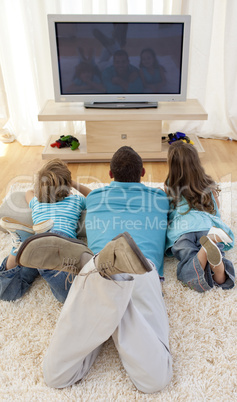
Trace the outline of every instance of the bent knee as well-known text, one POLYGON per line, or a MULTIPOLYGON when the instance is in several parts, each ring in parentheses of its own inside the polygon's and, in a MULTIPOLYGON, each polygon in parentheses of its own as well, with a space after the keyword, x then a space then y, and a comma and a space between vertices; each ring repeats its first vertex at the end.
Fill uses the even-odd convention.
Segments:
POLYGON ((46 385, 51 388, 64 388, 63 384, 62 386, 60 379, 59 381, 59 378, 54 377, 51 375, 45 372, 43 373, 44 377, 44 380, 46 385))
POLYGON ((172 360, 171 357, 169 361, 168 361, 166 369, 163 367, 157 374, 157 372, 153 374, 153 375, 146 379, 144 377, 144 381, 138 381, 134 382, 135 385, 138 390, 144 393, 155 393, 160 391, 164 389, 170 382, 172 378, 173 373, 172 366, 172 360))
POLYGON ((44 380, 47 386, 53 388, 63 388, 67 387, 67 384, 65 382, 65 375, 64 377, 63 373, 59 372, 60 369, 55 367, 50 366, 50 364, 47 364, 44 360, 43 367, 43 372, 44 380))

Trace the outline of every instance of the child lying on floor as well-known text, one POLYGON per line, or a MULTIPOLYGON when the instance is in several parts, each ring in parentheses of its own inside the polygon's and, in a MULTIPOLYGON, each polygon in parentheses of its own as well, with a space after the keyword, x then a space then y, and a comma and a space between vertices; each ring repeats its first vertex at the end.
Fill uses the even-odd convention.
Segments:
POLYGON ((169 147, 168 156, 168 162, 169 170, 168 175, 165 181, 165 190, 170 200, 169 222, 167 232, 166 254, 175 256, 179 261, 177 268, 177 277, 182 283, 199 292, 203 292, 212 289, 214 285, 222 287, 224 289, 229 289, 234 286, 235 278, 235 271, 232 262, 225 258, 224 250, 232 248, 234 244, 234 236, 231 230, 221 219, 218 207, 219 206, 218 195, 220 190, 212 178, 206 174, 201 164, 196 148, 192 145, 179 141, 174 143, 169 147))
POLYGON ((0 265, 0 299, 10 301, 15 300, 23 296, 33 283, 37 276, 41 275, 48 283, 54 296, 61 302, 65 301, 71 284, 66 282, 67 274, 59 271, 58 275, 51 271, 42 269, 39 270, 26 267, 21 267, 16 264, 16 258, 17 252, 22 242, 32 235, 50 231, 65 237, 77 238, 77 228, 81 213, 86 207, 85 197, 71 194, 71 186, 79 191, 86 197, 91 190, 85 186, 77 183, 72 180, 70 171, 65 163, 59 159, 53 159, 44 165, 38 172, 34 190, 28 190, 25 196, 27 202, 32 210, 32 214, 33 226, 26 225, 8 217, 3 217, 0 221, 0 225, 11 234, 12 240, 12 249, 10 255, 4 259, 0 265))

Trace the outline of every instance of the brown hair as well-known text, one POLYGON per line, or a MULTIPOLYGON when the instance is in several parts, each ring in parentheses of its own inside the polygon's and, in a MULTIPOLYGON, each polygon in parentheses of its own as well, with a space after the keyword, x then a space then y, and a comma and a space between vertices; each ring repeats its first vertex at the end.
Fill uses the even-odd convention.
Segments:
POLYGON ((127 146, 123 146, 116 151, 111 160, 110 164, 110 168, 113 175, 115 181, 122 182, 140 182, 143 167, 143 163, 141 157, 132 148, 127 146))
POLYGON ((169 170, 168 175, 165 181, 166 192, 171 201, 171 205, 175 208, 180 200, 184 197, 188 203, 189 209, 193 208, 200 211, 205 211, 215 215, 215 209, 212 194, 217 195, 220 191, 219 187, 210 176, 206 174, 201 164, 199 156, 195 146, 179 141, 178 141, 170 145, 168 153, 168 164, 169 170))
POLYGON ((70 194, 70 189, 72 184, 71 173, 66 164, 62 160, 58 159, 53 159, 44 165, 39 171, 36 176, 35 189, 35 194, 39 202, 50 203, 61 201, 70 194))

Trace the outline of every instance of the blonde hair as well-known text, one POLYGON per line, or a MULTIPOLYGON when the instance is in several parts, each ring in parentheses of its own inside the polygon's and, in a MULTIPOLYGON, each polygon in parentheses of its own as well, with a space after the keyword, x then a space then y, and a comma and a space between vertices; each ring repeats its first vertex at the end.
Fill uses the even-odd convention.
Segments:
POLYGON ((171 201, 171 205, 175 208, 180 201, 184 197, 188 203, 189 209, 187 212, 192 208, 210 213, 215 215, 215 207, 212 194, 217 195, 219 194, 220 190, 218 186, 210 176, 206 174, 201 164, 197 150, 193 145, 185 143, 181 141, 178 141, 170 145, 168 152, 168 164, 169 170, 168 175, 165 181, 166 192, 171 201))
POLYGON ((40 203, 52 203, 56 202, 61 201, 70 194, 70 191, 72 183, 71 173, 68 168, 66 164, 60 159, 53 159, 44 165, 39 171, 36 176, 35 185, 35 195, 40 203))

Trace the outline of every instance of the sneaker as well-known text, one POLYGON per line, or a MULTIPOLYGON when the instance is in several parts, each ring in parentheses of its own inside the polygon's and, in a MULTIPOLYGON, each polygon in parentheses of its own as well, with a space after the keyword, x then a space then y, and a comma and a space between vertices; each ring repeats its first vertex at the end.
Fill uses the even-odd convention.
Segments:
POLYGON ((46 220, 37 224, 33 225, 33 227, 32 227, 35 233, 38 234, 48 232, 54 225, 54 221, 51 219, 47 219, 49 220, 46 220))
POLYGON ((109 277, 112 275, 124 273, 131 274, 143 274, 152 270, 151 266, 131 236, 126 231, 116 237, 110 242, 106 245, 104 249, 98 254, 98 259, 96 264, 97 270, 102 276, 109 277))
POLYGON ((30 237, 35 234, 34 233, 32 226, 22 223, 12 218, 8 217, 2 217, 0 221, 0 226, 8 232, 11 236, 12 248, 10 252, 10 254, 15 256, 17 254, 18 250, 23 242, 29 237, 30 237))
POLYGON ((93 252, 82 242, 76 239, 68 238, 52 233, 45 233, 41 234, 38 234, 26 240, 21 246, 18 252, 16 260, 17 264, 21 266, 26 266, 30 268, 54 270, 68 272, 75 275, 79 273, 82 267, 80 261, 83 253, 87 253, 93 256, 93 252))
POLYGON ((210 235, 213 235, 214 240, 216 243, 221 242, 222 242, 226 245, 230 245, 233 241, 230 237, 223 229, 213 226, 209 231, 207 235, 210 239, 210 235))
POLYGON ((208 236, 202 236, 200 239, 200 243, 205 251, 207 255, 207 259, 210 265, 211 265, 214 267, 219 265, 222 261, 222 255, 219 248, 218 247, 208 236))
POLYGON ((39 233, 41 233, 49 231, 54 225, 54 221, 51 219, 49 219, 34 225, 33 226, 25 224, 14 219, 9 217, 3 217, 0 221, 0 226, 3 228, 8 231, 15 232, 16 230, 20 230, 25 231, 32 234, 39 233))
POLYGON ((31 234, 33 234, 35 233, 32 226, 28 225, 9 217, 2 217, 0 221, 0 226, 4 229, 9 232, 16 232, 16 230, 19 230, 27 232, 31 234))

